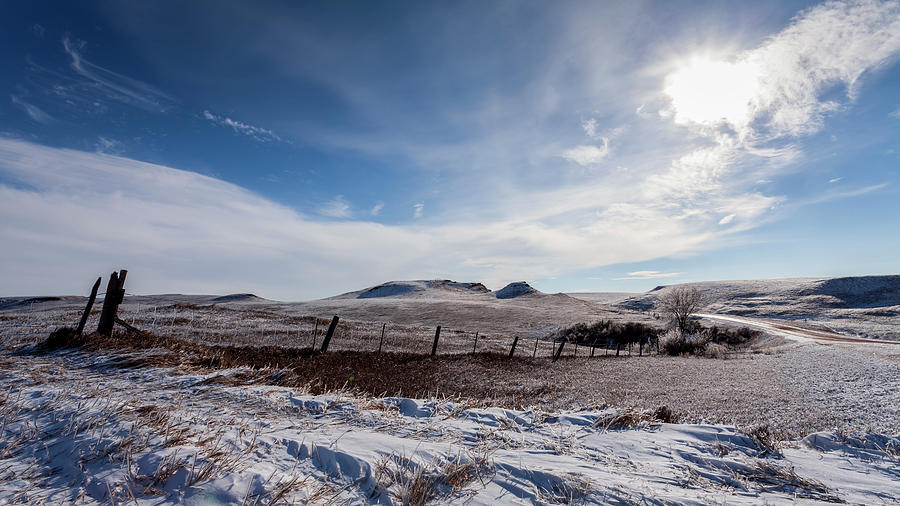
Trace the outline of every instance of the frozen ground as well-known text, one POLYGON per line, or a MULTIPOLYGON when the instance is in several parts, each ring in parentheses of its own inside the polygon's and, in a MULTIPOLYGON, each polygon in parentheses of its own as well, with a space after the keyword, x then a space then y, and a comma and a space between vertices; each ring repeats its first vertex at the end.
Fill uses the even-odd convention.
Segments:
MULTIPOLYGON (((251 294, 214 295, 177 295, 127 296, 121 309, 122 318, 140 328, 160 333, 175 334, 212 343, 229 342, 237 344, 277 344, 291 346, 310 346, 316 333, 320 338, 333 314, 341 316, 336 349, 378 349, 383 324, 387 324, 384 351, 429 351, 436 325, 442 327, 441 353, 472 351, 475 332, 479 333, 479 350, 508 351, 510 340, 517 335, 524 338, 544 337, 561 326, 601 319, 660 323, 646 313, 587 301, 560 294, 544 294, 517 283, 495 293, 478 284, 438 280, 393 282, 325 299, 305 302, 281 302, 262 299, 251 294)), ((85 306, 86 297, 0 298, 0 340, 12 339, 24 342, 45 337, 53 328, 63 325, 73 326, 85 306)))
MULTIPOLYGON (((533 292, 518 284, 499 297, 475 283, 396 282, 320 301, 286 304, 245 294, 222 296, 128 296, 120 311, 122 319, 143 329, 205 345, 268 345, 303 348, 320 339, 332 313, 343 317, 331 349, 351 351, 313 355, 283 369, 205 369, 197 361, 165 349, 35 352, 31 347, 60 325, 74 325, 86 300, 82 297, 2 299, 0 309, 0 503, 250 503, 413 503, 425 497, 440 503, 599 503, 789 503, 797 500, 889 504, 900 502, 900 390, 900 346, 888 344, 789 342, 771 339, 725 360, 684 357, 587 357, 571 347, 557 364, 549 362, 550 343, 532 340, 559 325, 602 318, 659 323, 633 299, 618 294, 579 298, 533 292), (650 413, 665 405, 685 424, 662 423, 650 413), (427 358, 435 325, 443 325, 438 359, 427 358), (370 354, 378 348, 382 323, 387 323, 384 350, 420 355, 370 354), (513 334, 525 337, 512 361, 505 358, 513 334), (352 385, 353 390, 323 390, 322 385, 352 385), (496 353, 470 356, 479 330, 478 351, 496 353)), ((797 292, 798 282, 819 291, 817 281, 764 282, 778 303, 759 304, 760 314, 787 305, 847 310, 797 292)), ((891 311, 891 284, 879 295, 847 302, 891 311)), ((890 316, 855 320, 867 324, 891 326, 890 316)), ((720 311, 726 295, 738 289, 718 287, 720 311)), ((852 293, 876 293, 866 284, 852 293)), ((95 328, 97 308, 87 327, 95 328)))
MULTIPOLYGON (((188 504, 397 504, 425 499, 444 504, 671 504, 745 504, 841 501, 857 504, 894 504, 900 501, 900 439, 885 435, 820 432, 790 441, 776 442, 763 430, 741 430, 729 425, 659 423, 647 414, 606 409, 568 410, 482 408, 449 399, 374 398, 337 392, 313 397, 303 390, 233 381, 250 371, 158 368, 146 366, 149 351, 112 355, 68 351, 40 354, 0 353, 0 374, 4 388, 0 396, 0 503, 159 504, 177 502, 188 504)), ((252 374, 273 377, 280 371, 266 370, 252 374)))
POLYGON ((854 336, 883 339, 900 340, 900 275, 834 278, 806 278, 707 282, 661 287, 649 292, 614 302, 619 307, 637 310, 652 310, 656 297, 677 286, 693 286, 706 294, 711 303, 705 312, 760 318, 788 319, 811 328, 823 328, 854 336))

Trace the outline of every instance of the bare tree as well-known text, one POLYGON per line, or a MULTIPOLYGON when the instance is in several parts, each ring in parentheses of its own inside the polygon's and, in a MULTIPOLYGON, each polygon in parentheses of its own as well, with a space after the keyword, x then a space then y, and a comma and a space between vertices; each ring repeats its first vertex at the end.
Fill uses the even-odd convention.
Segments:
POLYGON ((682 335, 686 332, 691 316, 699 311, 707 305, 707 301, 701 292, 694 287, 678 286, 659 297, 658 307, 672 319, 678 330, 682 335))

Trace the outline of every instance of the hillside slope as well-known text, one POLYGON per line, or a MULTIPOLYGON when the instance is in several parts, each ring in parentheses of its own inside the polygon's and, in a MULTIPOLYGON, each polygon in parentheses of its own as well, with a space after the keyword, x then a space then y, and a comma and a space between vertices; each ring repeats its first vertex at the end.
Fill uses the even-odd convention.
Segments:
POLYGON ((900 276, 896 275, 828 278, 792 278, 780 279, 702 282, 658 287, 644 294, 624 299, 617 304, 622 308, 639 311, 653 311, 659 297, 679 286, 694 287, 704 293, 710 303, 705 312, 718 313, 761 318, 779 318, 806 321, 846 333, 863 336, 900 339, 900 276))

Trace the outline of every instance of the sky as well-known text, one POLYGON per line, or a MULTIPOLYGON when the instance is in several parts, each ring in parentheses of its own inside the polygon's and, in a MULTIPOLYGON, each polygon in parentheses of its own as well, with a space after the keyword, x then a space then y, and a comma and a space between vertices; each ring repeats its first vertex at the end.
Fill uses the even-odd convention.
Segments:
POLYGON ((900 2, 603 2, 573 1, 346 2, 126 1, 42 2, 11 0, 0 6, 0 295, 85 294, 97 276, 126 267, 129 293, 253 293, 270 299, 299 300, 325 297, 395 279, 443 279, 483 282, 492 289, 523 279, 544 292, 644 291, 659 285, 708 280, 900 274, 900 2))

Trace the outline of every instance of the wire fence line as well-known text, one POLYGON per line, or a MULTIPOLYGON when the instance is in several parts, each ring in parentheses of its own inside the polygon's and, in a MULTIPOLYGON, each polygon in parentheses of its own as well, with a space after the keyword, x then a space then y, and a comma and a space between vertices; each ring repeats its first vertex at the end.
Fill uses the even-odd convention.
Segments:
MULTIPOLYGON (((134 327, 156 334, 176 337, 187 341, 211 345, 254 346, 270 346, 319 349, 332 315, 294 315, 248 309, 235 309, 219 305, 197 305, 180 303, 161 305, 127 301, 119 307, 118 317, 134 327)), ((387 321, 366 321, 340 319, 328 350, 374 351, 427 354, 431 351, 436 326, 400 324, 387 321)), ((76 305, 38 309, 33 304, 14 313, 6 312, 0 318, 0 343, 7 347, 31 344, 45 339, 56 328, 74 325, 82 315, 76 305)), ((509 353, 516 335, 486 334, 442 327, 437 350, 438 355, 474 353, 509 353)), ((521 335, 513 354, 518 357, 552 357, 556 346, 549 333, 545 335, 521 335)), ((100 308, 93 308, 86 329, 96 328, 100 308)), ((569 345, 565 355, 577 354, 579 349, 569 345)), ((590 353, 582 347, 582 354, 590 353)))

